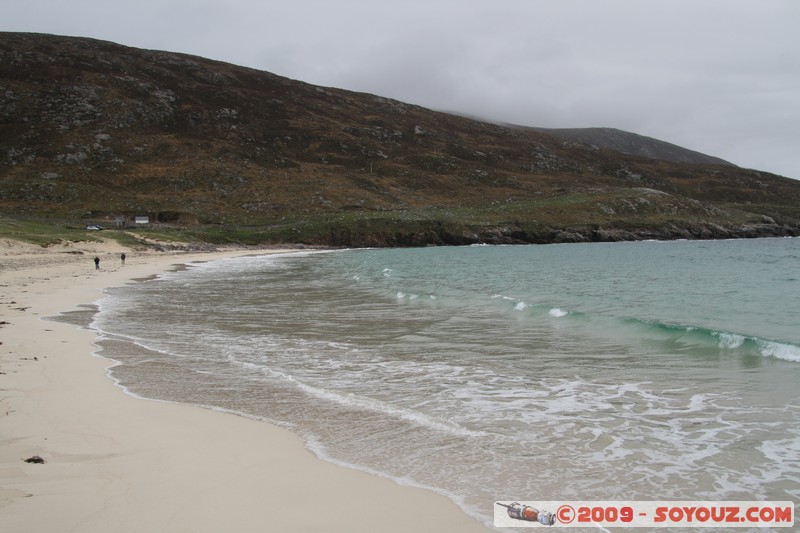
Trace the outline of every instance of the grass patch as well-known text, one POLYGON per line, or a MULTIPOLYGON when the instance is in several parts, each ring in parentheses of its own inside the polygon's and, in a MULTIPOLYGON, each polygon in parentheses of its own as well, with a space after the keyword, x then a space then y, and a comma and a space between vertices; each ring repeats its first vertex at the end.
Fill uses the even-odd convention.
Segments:
POLYGON ((0 217, 0 237, 29 243, 45 247, 67 241, 72 242, 101 242, 96 232, 87 230, 84 228, 70 227, 66 224, 43 221, 14 219, 6 217, 0 217))

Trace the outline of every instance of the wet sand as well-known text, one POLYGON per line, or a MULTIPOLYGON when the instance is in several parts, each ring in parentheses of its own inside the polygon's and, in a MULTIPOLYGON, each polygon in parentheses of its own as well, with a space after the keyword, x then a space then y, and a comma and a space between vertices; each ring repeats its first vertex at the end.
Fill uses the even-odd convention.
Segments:
POLYGON ((115 385, 106 372, 112 362, 93 355, 93 332, 45 319, 100 299, 102 289, 152 277, 179 264, 254 253, 286 252, 282 250, 228 250, 207 253, 143 252, 123 248, 113 242, 45 248, 4 240, 0 244, 0 442, 0 523, 4 532, 177 532, 260 531, 393 532, 487 531, 491 530, 467 516, 453 503, 438 494, 321 461, 304 448, 298 436, 266 423, 196 407, 134 398, 115 385), (100 257, 100 270, 95 269, 93 257, 100 257), (44 464, 25 462, 38 456, 44 464), (123 251, 127 257, 123 266, 119 257, 123 251))

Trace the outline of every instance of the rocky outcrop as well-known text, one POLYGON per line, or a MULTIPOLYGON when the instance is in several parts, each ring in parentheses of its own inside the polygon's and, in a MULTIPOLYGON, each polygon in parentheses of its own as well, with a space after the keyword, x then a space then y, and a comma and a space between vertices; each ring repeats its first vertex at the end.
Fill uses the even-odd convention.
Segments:
POLYGON ((582 227, 556 228, 546 227, 533 231, 507 226, 484 228, 453 227, 436 223, 431 229, 407 233, 402 227, 392 231, 355 231, 349 228, 333 230, 323 238, 310 240, 311 244, 344 247, 406 247, 490 244, 543 244, 633 241, 654 240, 704 240, 779 237, 800 237, 800 227, 774 224, 753 224, 725 227, 714 224, 693 224, 685 225, 675 223, 662 226, 623 229, 582 227))

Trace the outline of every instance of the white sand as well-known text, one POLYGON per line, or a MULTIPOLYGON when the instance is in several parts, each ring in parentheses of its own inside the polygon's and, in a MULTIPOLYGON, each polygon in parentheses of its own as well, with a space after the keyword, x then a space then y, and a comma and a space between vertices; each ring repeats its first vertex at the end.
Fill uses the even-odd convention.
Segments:
POLYGON ((401 486, 391 481, 321 461, 308 452, 294 434, 268 424, 191 406, 138 399, 127 395, 106 375, 110 362, 92 355, 94 333, 65 324, 42 319, 100 299, 102 289, 162 272, 174 264, 251 253, 239 250, 204 254, 156 253, 125 250, 115 243, 74 245, 45 249, 8 241, 0 242, 0 323, 0 395, 0 531, 7 532, 288 532, 484 532, 490 529, 465 515, 450 500, 426 490, 401 486), (23 460, 40 455, 45 464, 29 464, 23 460), (96 272, 92 259, 98 254, 102 268, 96 272), (120 265, 120 252, 128 254, 125 266, 120 265))

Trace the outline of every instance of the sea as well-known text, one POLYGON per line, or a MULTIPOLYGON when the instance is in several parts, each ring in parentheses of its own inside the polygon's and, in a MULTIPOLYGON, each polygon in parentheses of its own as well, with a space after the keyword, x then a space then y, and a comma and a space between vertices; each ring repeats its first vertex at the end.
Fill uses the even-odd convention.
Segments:
POLYGON ((88 326, 98 332, 98 354, 114 361, 110 376, 131 395, 208 407, 283 426, 299 435, 312 452, 322 459, 444 494, 471 516, 491 527, 496 501, 603 500, 800 501, 800 238, 334 250, 250 256, 197 263, 113 289, 94 305, 88 326))

